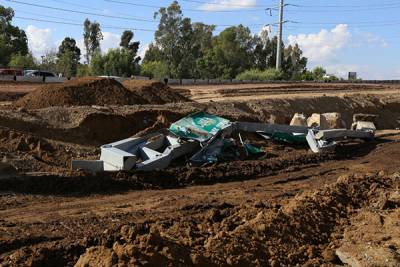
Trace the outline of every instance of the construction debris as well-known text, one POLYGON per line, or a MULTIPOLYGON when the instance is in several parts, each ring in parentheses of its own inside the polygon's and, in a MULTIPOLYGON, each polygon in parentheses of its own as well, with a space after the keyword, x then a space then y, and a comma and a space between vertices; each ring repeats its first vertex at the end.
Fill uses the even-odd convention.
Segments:
POLYGON ((307 119, 307 123, 308 127, 313 128, 317 128, 322 130, 325 129, 329 129, 329 127, 328 123, 326 119, 322 114, 314 113, 307 119))
MULTIPOLYGON (((263 150, 251 144, 249 140, 243 141, 240 132, 255 133, 266 139, 293 145, 308 145, 315 154, 331 150, 335 147, 338 141, 346 139, 358 139, 369 140, 374 138, 375 127, 372 122, 357 121, 354 125, 352 130, 343 129, 330 129, 330 127, 337 127, 341 122, 341 117, 339 113, 314 114, 307 120, 309 127, 301 125, 291 125, 245 122, 232 122, 224 118, 203 112, 198 112, 183 118, 171 125, 169 129, 142 137, 126 139, 101 146, 101 153, 100 160, 89 161, 77 160, 72 160, 72 169, 80 169, 92 172, 130 170, 136 169, 146 171, 166 168, 176 159, 183 156, 190 156, 190 163, 195 166, 224 161, 238 160, 241 156, 240 149, 248 156, 264 154, 263 150), (232 138, 233 133, 238 133, 238 139, 232 138)), ((304 124, 306 120, 303 114, 295 114, 291 124, 304 124)))
POLYGON ((357 131, 364 131, 368 132, 375 133, 376 129, 376 128, 373 122, 365 121, 358 121, 354 123, 353 122, 351 129, 357 131))
POLYGON ((292 119, 290 123, 291 126, 307 126, 307 119, 305 115, 300 113, 295 113, 295 114, 292 119))

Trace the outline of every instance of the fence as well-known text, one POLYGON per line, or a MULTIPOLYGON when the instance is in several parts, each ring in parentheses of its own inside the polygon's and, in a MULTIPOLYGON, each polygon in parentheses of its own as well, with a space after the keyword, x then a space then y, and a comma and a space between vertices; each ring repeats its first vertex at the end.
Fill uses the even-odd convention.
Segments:
MULTIPOLYGON (((169 79, 168 82, 169 85, 208 85, 231 84, 263 84, 267 83, 269 84, 304 83, 326 83, 328 82, 308 81, 266 81, 244 80, 232 80, 210 79, 169 79)), ((10 76, 6 75, 4 76, 0 76, 0 81, 8 81, 27 82, 42 83, 40 82, 49 83, 61 83, 66 81, 68 79, 61 77, 37 77, 15 76, 10 76)), ((375 84, 400 84, 400 80, 364 80, 350 81, 346 80, 344 81, 334 81, 334 83, 352 83, 375 84)), ((119 78, 111 77, 120 82, 127 80, 133 79, 144 80, 150 80, 150 78, 142 76, 135 76, 131 78, 119 78)))

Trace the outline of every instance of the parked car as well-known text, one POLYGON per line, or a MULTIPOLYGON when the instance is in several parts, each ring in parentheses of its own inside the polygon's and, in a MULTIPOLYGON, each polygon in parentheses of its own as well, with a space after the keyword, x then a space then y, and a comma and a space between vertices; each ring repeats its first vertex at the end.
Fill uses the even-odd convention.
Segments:
POLYGON ((23 76, 23 72, 22 70, 14 69, 0 69, 0 75, 4 75, 17 76, 23 76))
POLYGON ((47 71, 46 71, 32 70, 34 71, 25 72, 25 76, 32 77, 57 77, 55 73, 47 71))

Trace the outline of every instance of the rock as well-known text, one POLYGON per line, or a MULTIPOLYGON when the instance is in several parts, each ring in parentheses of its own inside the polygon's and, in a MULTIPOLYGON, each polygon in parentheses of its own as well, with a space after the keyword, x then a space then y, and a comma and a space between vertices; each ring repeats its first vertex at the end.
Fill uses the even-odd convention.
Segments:
POLYGON ((388 197, 385 193, 381 193, 379 197, 377 202, 376 203, 376 208, 383 210, 387 209, 391 206, 388 197))
POLYGON ((322 255, 322 256, 326 262, 337 262, 339 259, 334 250, 328 248, 324 250, 321 255, 322 255))
POLYGON ((307 126, 307 120, 304 114, 299 113, 295 113, 295 114, 292 119, 290 123, 291 126, 307 126))
POLYGON ((136 235, 136 231, 135 231, 134 227, 127 225, 123 225, 120 230, 121 237, 126 240, 130 240, 135 239, 136 235))
POLYGON ((325 117, 326 120, 328 124, 329 129, 339 129, 346 128, 346 125, 342 118, 341 114, 336 112, 332 112, 330 113, 323 113, 322 116, 325 117))
POLYGON ((351 127, 352 130, 367 131, 374 132, 376 131, 376 127, 374 123, 373 122, 365 121, 358 121, 354 123, 353 123, 351 127))
POLYGON ((327 129, 329 129, 329 125, 326 119, 323 115, 317 113, 313 113, 312 116, 307 119, 307 123, 308 127, 318 128, 322 130, 327 129))
POLYGON ((118 260, 116 254, 110 249, 102 246, 98 246, 96 247, 92 247, 86 250, 86 252, 82 255, 80 257, 76 264, 73 266, 78 267, 98 267, 96 266, 110 267, 117 263, 118 260))
POLYGON ((27 112, 27 109, 23 107, 20 107, 16 110, 19 112, 23 113, 27 112))

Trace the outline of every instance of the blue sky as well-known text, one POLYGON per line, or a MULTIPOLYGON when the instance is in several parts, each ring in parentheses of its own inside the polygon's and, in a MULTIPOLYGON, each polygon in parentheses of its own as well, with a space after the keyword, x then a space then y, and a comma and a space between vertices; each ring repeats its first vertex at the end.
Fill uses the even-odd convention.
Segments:
MULTIPOLYGON (((286 0, 284 19, 289 21, 284 25, 284 43, 298 43, 309 60, 309 68, 320 65, 326 67, 330 72, 344 77, 348 71, 357 71, 363 79, 400 79, 399 53, 400 49, 400 19, 398 15, 400 8, 400 1, 388 0, 290 0, 286 0)), ((49 50, 56 49, 64 37, 69 36, 75 38, 82 47, 82 25, 65 25, 55 22, 81 24, 85 18, 98 21, 103 27, 104 40, 102 44, 103 50, 118 46, 120 35, 124 28, 143 29, 135 31, 135 39, 140 41, 142 54, 153 39, 154 31, 157 27, 157 22, 153 20, 153 15, 157 10, 156 6, 167 6, 173 1, 167 0, 88 0, 84 1, 70 0, 18 0, 12 1, 0 0, 0 4, 6 7, 10 6, 15 10, 16 16, 14 23, 27 31, 30 48, 35 56, 39 57, 49 50), (45 6, 92 14, 83 14, 45 8, 45 6), (41 20, 54 21, 47 22, 41 20)), ((254 34, 259 33, 263 25, 277 23, 277 0, 183 0, 179 1, 185 15, 195 21, 218 25, 215 35, 228 25, 236 25, 240 23, 249 26, 254 34), (272 12, 266 11, 267 6, 273 8, 272 12)), ((271 25, 271 35, 276 35, 276 27, 271 25)))

